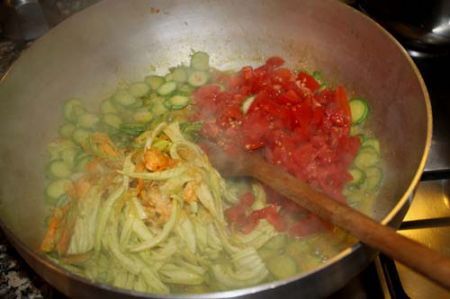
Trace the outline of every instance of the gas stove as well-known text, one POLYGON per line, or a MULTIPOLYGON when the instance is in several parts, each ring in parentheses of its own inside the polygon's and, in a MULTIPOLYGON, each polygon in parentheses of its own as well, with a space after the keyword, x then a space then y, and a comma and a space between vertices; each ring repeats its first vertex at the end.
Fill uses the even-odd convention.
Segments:
MULTIPOLYGON (((420 182, 415 192, 410 208, 401 225, 400 232, 404 235, 428 246, 448 256, 450 255, 450 140, 449 136, 450 124, 448 117, 450 110, 450 86, 446 75, 450 66, 450 56, 429 58, 419 57, 414 58, 426 83, 430 96, 433 112, 433 135, 429 158, 420 182)), ((395 298, 450 298, 450 293, 428 281, 414 272, 399 264, 391 261, 384 257, 380 257, 388 280, 392 282, 391 290, 396 292, 395 298)))
MULTIPOLYGON (((429 91, 433 112, 433 135, 430 155, 420 182, 412 198, 411 205, 399 230, 401 234, 418 241, 432 248, 450 256, 450 126, 448 119, 450 113, 450 85, 448 79, 448 71, 450 67, 450 55, 422 55, 413 49, 408 49, 423 77, 429 91)), ((450 293, 398 263, 383 255, 379 255, 370 265, 340 290, 328 298, 450 298, 450 293)), ((66 298, 62 294, 50 286, 29 268, 0 232, 0 298, 66 298)), ((24 42, 16 42, 2 38, 0 34, 0 78, 7 68, 30 43, 24 42)), ((73 12, 97 1, 87 1, 65 0, 63 1, 41 1, 59 3, 60 8, 64 8, 59 19, 55 17, 55 10, 51 11, 54 20, 61 20, 70 14, 66 7, 75 7, 73 12)), ((360 8, 356 1, 350 1, 355 7, 360 8)), ((56 25, 54 21, 49 24, 56 25)))

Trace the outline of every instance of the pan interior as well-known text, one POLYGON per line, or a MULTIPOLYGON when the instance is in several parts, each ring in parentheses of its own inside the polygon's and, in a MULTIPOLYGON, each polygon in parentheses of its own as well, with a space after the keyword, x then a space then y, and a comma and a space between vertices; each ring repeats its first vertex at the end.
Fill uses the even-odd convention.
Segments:
POLYGON ((50 140, 56 137, 57 126, 62 120, 62 103, 70 97, 80 97, 88 107, 97 107, 99 102, 108 97, 119 82, 139 80, 153 70, 163 73, 170 66, 188 62, 191 51, 200 50, 208 52, 215 67, 225 69, 260 63, 269 56, 277 55, 286 59, 291 66, 320 70, 329 81, 342 83, 356 94, 368 98, 371 108, 370 126, 381 142, 385 169, 384 185, 375 203, 361 207, 365 213, 378 220, 384 219, 400 201, 405 202, 405 195, 422 164, 429 136, 429 111, 420 80, 410 62, 392 39, 369 20, 344 6, 327 1, 277 1, 273 0, 225 1, 198 0, 178 1, 126 1, 112 0, 102 2, 69 19, 36 42, 15 64, 0 84, 0 168, 0 215, 4 224, 30 248, 37 248, 45 228, 44 182, 46 146, 50 140))

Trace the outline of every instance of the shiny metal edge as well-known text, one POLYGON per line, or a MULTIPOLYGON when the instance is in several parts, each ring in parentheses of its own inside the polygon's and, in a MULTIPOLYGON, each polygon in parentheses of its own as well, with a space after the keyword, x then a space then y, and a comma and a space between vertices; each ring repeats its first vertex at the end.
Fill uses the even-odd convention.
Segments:
MULTIPOLYGON (((397 215, 405 205, 416 187, 425 168, 426 163, 430 152, 432 135, 432 125, 433 121, 431 103, 428 90, 421 74, 417 66, 406 50, 394 36, 378 23, 367 15, 351 6, 347 6, 352 10, 360 15, 375 26, 389 38, 398 48, 409 63, 415 74, 419 82, 424 97, 427 117, 427 130, 425 146, 423 150, 421 161, 409 186, 392 210, 379 222, 384 225, 388 225, 392 223, 397 215)), ((347 5, 340 2, 341 5, 347 5)))
MULTIPOLYGON (((246 288, 228 291, 199 294, 186 294, 166 295, 151 293, 145 293, 124 289, 116 288, 109 285, 97 283, 68 271, 51 260, 44 255, 40 254, 29 248, 8 229, 0 218, 0 227, 22 257, 24 253, 43 264, 54 272, 65 275, 81 283, 85 284, 108 291, 112 291, 125 296, 132 296, 138 298, 148 298, 148 297, 165 299, 166 298, 184 298, 189 299, 200 298, 231 298, 253 294, 282 286, 320 271, 358 250, 362 247, 369 247, 360 242, 355 243, 353 246, 345 249, 316 269, 302 273, 288 279, 275 281, 270 283, 260 284, 253 287, 246 288)), ((390 33, 379 24, 368 16, 354 8, 346 4, 333 0, 327 0, 341 6, 343 6, 364 18, 375 26, 382 32, 397 46, 409 63, 415 73, 421 87, 422 92, 424 96, 427 113, 427 132, 426 141, 421 161, 409 186, 392 210, 382 219, 381 224, 399 226, 395 219, 406 205, 419 181, 427 160, 431 146, 432 130, 432 115, 431 104, 428 91, 421 74, 416 65, 406 50, 390 33)), ((14 67, 15 61, 0 79, 0 84, 14 67)), ((46 38, 58 25, 49 30, 45 35, 35 41, 37 43, 46 38)), ((106 1, 103 0, 89 7, 105 5, 106 1)), ((67 19, 75 17, 78 13, 67 18, 67 19)), ((29 49, 25 49, 23 55, 29 49)))
POLYGON ((423 151, 421 160, 413 178, 409 186, 406 190, 403 195, 391 211, 382 219, 381 224, 385 225, 389 225, 407 202, 420 180, 422 174, 425 168, 431 147, 432 133, 433 121, 431 103, 428 90, 421 74, 417 66, 404 47, 385 29, 379 24, 363 13, 363 16, 370 20, 375 25, 388 36, 393 43, 399 48, 413 70, 419 82, 424 97, 427 117, 427 129, 425 145, 423 151))
MULTIPOLYGON (((219 292, 215 292, 200 294, 175 294, 167 295, 154 293, 142 292, 114 287, 110 285, 98 283, 73 273, 65 269, 42 254, 38 253, 27 246, 8 229, 0 219, 0 227, 10 241, 17 250, 21 256, 25 259, 32 269, 40 274, 34 263, 30 263, 27 256, 37 261, 38 265, 42 265, 46 267, 50 270, 58 274, 66 276, 77 281, 82 284, 86 284, 92 287, 106 291, 116 293, 122 296, 138 298, 151 298, 166 299, 171 298, 194 299, 219 298, 233 298, 246 296, 259 293, 263 291, 280 287, 317 272, 321 271, 350 254, 362 245, 361 243, 355 243, 352 247, 348 247, 332 258, 320 266, 311 271, 303 272, 291 278, 258 285, 251 287, 219 292)), ((367 265, 375 256, 375 251, 372 251, 372 258, 368 260, 367 265)), ((57 288, 60 291, 64 293, 64 290, 57 288)), ((45 280, 47 278, 41 276, 45 280)))

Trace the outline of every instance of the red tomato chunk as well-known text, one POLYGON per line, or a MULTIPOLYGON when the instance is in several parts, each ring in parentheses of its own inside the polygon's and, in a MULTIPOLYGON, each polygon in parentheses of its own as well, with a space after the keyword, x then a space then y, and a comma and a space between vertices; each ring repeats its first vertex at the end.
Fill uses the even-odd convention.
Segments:
MULTIPOLYGON (((246 66, 236 73, 229 73, 218 72, 213 75, 213 83, 200 88, 192 95, 197 108, 194 118, 205 122, 201 133, 206 137, 215 141, 231 154, 237 154, 243 150, 261 152, 270 163, 278 165, 293 175, 340 201, 345 201, 342 192, 344 186, 351 178, 348 169, 360 146, 359 138, 350 136, 351 116, 345 88, 340 85, 334 89, 328 88, 320 88, 320 84, 306 72, 295 72, 283 66, 284 62, 283 58, 273 57, 268 59, 264 65, 256 68, 246 66), (255 97, 248 110, 244 114, 243 102, 251 96, 255 97)), ((242 231, 249 232, 255 227, 260 219, 265 219, 280 231, 286 230, 295 235, 303 235, 323 229, 319 220, 308 215, 298 220, 294 214, 305 214, 303 210, 289 201, 276 196, 270 191, 269 200, 275 205, 252 213, 247 213, 251 205, 240 203, 227 211, 228 219, 239 226, 242 231), (294 213, 284 220, 280 215, 286 215, 294 213)))

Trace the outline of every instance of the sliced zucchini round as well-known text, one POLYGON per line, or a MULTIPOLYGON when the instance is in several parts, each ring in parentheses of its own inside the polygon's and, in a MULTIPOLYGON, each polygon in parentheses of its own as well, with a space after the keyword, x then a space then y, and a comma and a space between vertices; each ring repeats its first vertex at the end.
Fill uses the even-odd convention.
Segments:
POLYGON ((154 75, 150 75, 150 76, 145 77, 144 81, 150 86, 152 90, 157 90, 165 81, 165 79, 163 77, 154 75))
POLYGON ((129 88, 129 91, 131 95, 137 98, 143 97, 143 96, 147 95, 150 90, 150 88, 146 83, 142 82, 137 82, 132 84, 131 84, 129 88))
POLYGON ((355 99, 350 100, 349 104, 351 112, 351 120, 353 125, 361 124, 367 118, 369 110, 369 107, 367 103, 364 99, 359 98, 355 98, 355 99))
POLYGON ((165 75, 164 78, 166 82, 170 81, 174 81, 174 78, 172 73, 169 73, 165 75))
POLYGON ((197 70, 204 71, 209 69, 209 56, 207 53, 200 51, 193 53, 193 55, 191 57, 191 67, 197 70))
POLYGON ((188 84, 184 84, 179 87, 178 86, 177 93, 178 93, 182 95, 190 96, 195 89, 190 85, 188 84))
POLYGON ((59 133, 62 137, 66 138, 70 138, 71 137, 73 133, 76 128, 73 124, 69 123, 67 123, 63 125, 59 128, 59 133))
POLYGON ((355 136, 359 135, 362 136, 363 131, 363 127, 358 125, 352 125, 350 128, 350 134, 351 136, 355 136))
POLYGON ((378 139, 370 137, 365 139, 362 144, 363 147, 372 147, 379 155, 380 151, 380 144, 378 140, 378 139))
POLYGON ((167 112, 168 110, 164 104, 163 101, 159 100, 157 101, 155 101, 152 106, 151 111, 155 116, 159 116, 167 112))
POLYGON ((188 82, 191 86, 198 87, 205 85, 208 81, 209 77, 207 73, 203 71, 194 71, 189 75, 188 82))
POLYGON ((120 89, 122 90, 118 90, 113 96, 113 101, 118 104, 122 106, 129 106, 134 104, 136 100, 136 99, 131 93, 124 89, 120 89))
POLYGON ((350 183, 350 184, 345 185, 345 186, 342 191, 342 193, 348 200, 348 197, 354 194, 359 190, 359 186, 355 185, 350 183))
POLYGON ((102 102, 101 107, 101 111, 103 114, 112 113, 117 113, 118 111, 118 110, 110 100, 106 100, 102 102))
POLYGON ((297 267, 296 263, 294 259, 288 255, 276 255, 278 256, 274 256, 268 260, 267 265, 267 266, 269 270, 276 278, 281 279, 287 278, 297 274, 297 267))
POLYGON ((73 167, 75 159, 78 153, 78 150, 75 148, 67 148, 60 153, 60 158, 67 164, 73 167))
POLYGON ((366 179, 366 175, 365 174, 361 169, 357 168, 353 168, 349 169, 349 172, 352 177, 352 180, 348 183, 357 186, 361 185, 365 180, 366 179))
POLYGON ((83 146, 87 144, 89 140, 90 132, 84 129, 79 128, 74 131, 72 135, 72 139, 75 140, 73 141, 79 145, 83 146))
POLYGON ((285 248, 285 247, 287 244, 287 237, 285 234, 281 234, 271 238, 265 245, 264 243, 264 248, 270 249, 276 251, 285 248))
POLYGON ((119 129, 122 123, 122 119, 117 115, 108 113, 109 114, 104 114, 102 118, 102 122, 111 127, 116 128, 114 129, 119 129))
POLYGON ((172 76, 173 80, 179 83, 182 83, 187 81, 188 76, 186 68, 181 66, 174 69, 171 74, 172 74, 172 76))
POLYGON ((168 109, 173 110, 179 110, 185 108, 190 102, 190 98, 186 96, 180 95, 175 95, 166 100, 164 104, 168 109))
POLYGON ((85 113, 86 109, 83 106, 80 100, 76 99, 72 99, 65 102, 64 107, 64 115, 66 119, 70 122, 76 122, 78 118, 81 114, 85 113))
POLYGON ((376 164, 379 160, 379 154, 371 147, 362 147, 356 157, 354 161, 354 164, 359 168, 363 170, 376 164))
POLYGON ((153 116, 152 112, 151 112, 146 109, 142 109, 144 110, 140 110, 134 113, 133 116, 134 121, 138 122, 139 123, 146 123, 152 120, 153 116))
POLYGON ((59 140, 55 142, 53 142, 49 144, 47 149, 50 157, 50 160, 54 160, 61 159, 61 153, 66 150, 71 149, 76 149, 78 146, 72 140, 68 139, 62 139, 64 140, 59 140))
POLYGON ((379 167, 373 166, 375 167, 370 167, 366 169, 365 170, 366 176, 365 189, 368 191, 374 191, 380 187, 383 177, 383 172, 379 167))
POLYGON ((162 96, 166 96, 169 95, 175 91, 177 86, 175 81, 170 81, 168 82, 167 82, 162 85, 157 89, 157 93, 162 96))
POLYGON ((99 121, 99 117, 97 115, 90 113, 85 113, 81 115, 80 115, 78 119, 78 125, 82 128, 88 129, 92 129, 96 126, 99 121))
POLYGON ((311 246, 309 246, 309 242, 303 238, 301 239, 295 239, 290 241, 286 248, 285 252, 288 254, 296 261, 297 265, 301 265, 302 269, 305 261, 306 260, 307 260, 310 255, 311 250, 311 246))
POLYGON ((257 250, 258 254, 262 260, 266 262, 268 260, 274 255, 278 253, 270 249, 263 247, 262 247, 257 250))
POLYGON ((52 161, 49 166, 49 172, 52 177, 59 178, 66 178, 70 176, 72 172, 71 170, 72 166, 62 160, 55 160, 57 161, 52 161))
POLYGON ((131 105, 126 107, 128 108, 127 109, 133 110, 136 109, 142 108, 144 105, 144 100, 141 98, 136 98, 135 102, 131 105))
POLYGON ((70 186, 72 182, 70 180, 66 179, 60 179, 53 181, 48 184, 46 190, 46 194, 49 198, 53 199, 57 199, 66 193, 66 191, 70 186))
POLYGON ((143 106, 148 108, 149 107, 150 107, 153 101, 152 97, 150 95, 149 97, 145 97, 143 100, 143 106))

